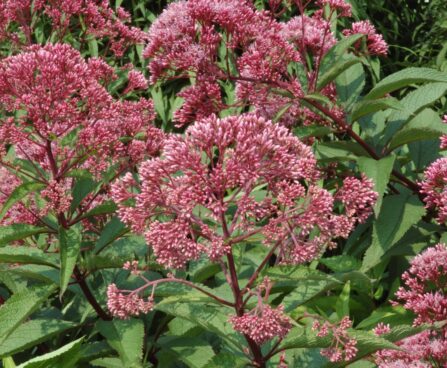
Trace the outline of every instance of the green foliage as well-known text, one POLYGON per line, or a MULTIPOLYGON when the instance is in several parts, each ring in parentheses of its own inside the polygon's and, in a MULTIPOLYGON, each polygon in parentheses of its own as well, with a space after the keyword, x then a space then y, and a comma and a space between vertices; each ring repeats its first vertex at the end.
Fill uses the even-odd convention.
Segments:
POLYGON ((77 363, 81 356, 81 352, 82 342, 85 338, 80 338, 52 352, 39 356, 28 361, 18 366, 17 368, 55 368, 64 367, 71 368, 76 367, 77 363))
POLYGON ((97 326, 101 334, 105 337, 107 342, 118 354, 122 365, 126 367, 133 368, 142 367, 141 363, 143 352, 144 326, 142 320, 132 319, 129 320, 99 321, 97 326))
MULTIPOLYGON (((337 43, 323 58, 316 82, 316 90, 310 92, 306 72, 302 64, 289 66, 303 86, 302 106, 333 123, 291 127, 295 135, 312 146, 324 174, 320 179, 333 194, 346 176, 364 174, 373 181, 378 197, 372 216, 346 239, 337 239, 338 249, 330 249, 309 265, 288 266, 277 265, 275 255, 267 259, 255 281, 268 277, 274 283, 266 302, 275 307, 282 304, 293 325, 285 340, 264 344, 262 354, 286 351, 289 367, 358 368, 374 367, 372 354, 381 349, 397 349, 396 342, 425 330, 430 326, 412 327, 414 316, 402 307, 389 305, 409 260, 427 246, 445 238, 444 229, 435 223, 434 214, 426 210, 417 189, 412 190, 402 178, 417 183, 428 164, 446 154, 439 151, 439 137, 447 133, 447 126, 440 118, 446 111, 447 74, 446 9, 443 0, 423 1, 351 0, 357 20, 369 17, 390 44, 390 58, 379 60, 352 52, 353 46, 365 39, 362 35, 349 36, 337 43), (348 335, 358 340, 358 353, 351 362, 331 363, 320 355, 320 349, 331 346, 332 336, 318 337, 311 327, 311 315, 336 323, 346 316, 355 322, 348 335), (379 337, 370 332, 379 322, 390 323, 393 332, 379 337), (329 86, 337 88, 336 104, 323 95, 321 90, 329 86), (341 123, 330 114, 335 105, 342 108, 341 123)), ((114 167, 103 178, 94 177, 83 168, 66 173, 72 179, 70 208, 65 219, 59 214, 46 214, 34 225, 5 222, 0 228, 0 367, 41 368, 99 367, 114 368, 241 368, 251 364, 245 338, 233 329, 228 319, 236 314, 235 308, 218 303, 218 298, 232 304, 235 298, 228 281, 228 269, 202 259, 189 263, 185 269, 176 271, 174 276, 188 281, 190 285, 161 283, 154 291, 154 311, 128 320, 111 319, 106 306, 106 289, 111 282, 133 291, 144 282, 121 267, 126 262, 138 259, 142 277, 151 281, 173 276, 157 263, 143 236, 137 235, 119 219, 117 205, 109 199, 85 211, 84 201, 98 198, 109 189, 120 168, 114 167)), ((175 94, 186 86, 178 80, 150 86, 148 90, 121 96, 126 82, 124 68, 129 62, 146 75, 147 60, 142 57, 143 45, 132 46, 121 58, 112 58, 107 41, 85 34, 81 20, 75 20, 62 40, 76 46, 85 58, 100 57, 119 73, 109 88, 114 97, 133 100, 143 97, 152 98, 157 116, 155 124, 167 133, 184 131, 173 124, 173 113, 184 101, 175 94)), ((34 199, 41 208, 39 192, 47 186, 30 178, 51 175, 23 159, 14 158, 22 182, 5 199, 0 209, 0 220, 7 220, 7 213, 18 204, 26 205, 34 199)), ((264 235, 257 233, 233 249, 236 278, 242 291, 269 250, 263 245, 264 235)), ((134 26, 147 29, 170 1, 116 0, 113 5, 123 7, 131 13, 134 26)), ((228 106, 222 116, 246 111, 235 103, 235 86, 226 81, 219 86, 228 106)), ((50 32, 48 20, 34 19, 34 39, 41 43, 53 42, 58 36, 50 32)), ((274 118, 276 122, 290 110, 292 103, 285 103, 274 118)), ((75 130, 63 139, 67 147, 77 139, 75 130)), ((1 56, 16 53, 16 49, 0 45, 1 56)), ((245 312, 255 307, 254 297, 244 304, 245 312)), ((257 8, 269 9, 268 1, 255 1, 257 8)), ((291 92, 274 88, 281 97, 291 97, 291 92)), ((277 366, 279 354, 273 354, 269 367, 277 366)), ((282 16, 286 19, 294 15, 293 10, 287 9, 282 16)), ((269 188, 261 187, 257 193, 261 198, 269 188)), ((136 176, 133 162, 128 170, 136 176)), ((9 146, 7 155, 16 157, 9 146)), ((145 290, 144 299, 153 291, 145 290)), ((128 137, 123 137, 125 149, 128 137)))
POLYGON ((62 296, 66 289, 70 280, 71 275, 75 266, 76 266, 76 262, 80 252, 81 240, 82 236, 81 234, 81 230, 79 226, 74 226, 67 230, 60 228, 59 232, 60 252, 60 265, 61 263, 60 272, 61 272, 60 279, 60 296, 62 296))
POLYGON ((34 312, 38 309, 41 305, 50 295, 54 291, 54 287, 37 287, 30 289, 24 289, 11 296, 0 308, 0 344, 6 341, 11 333, 34 312))

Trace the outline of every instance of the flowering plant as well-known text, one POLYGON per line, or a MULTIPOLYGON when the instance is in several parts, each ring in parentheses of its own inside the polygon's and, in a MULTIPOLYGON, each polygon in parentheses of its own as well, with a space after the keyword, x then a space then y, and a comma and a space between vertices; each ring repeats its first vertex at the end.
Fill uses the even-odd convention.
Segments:
POLYGON ((369 20, 357 19, 356 10, 345 0, 290 1, 182 0, 168 3, 163 11, 156 5, 98 0, 6 0, 0 4, 0 352, 3 366, 106 367, 338 367, 350 365, 396 367, 406 364, 424 367, 445 365, 445 246, 439 245, 420 254, 427 245, 444 241, 446 167, 444 153, 447 127, 439 117, 447 88, 446 74, 430 68, 408 68, 381 79, 379 58, 387 55, 388 45, 369 20), (423 345, 431 345, 410 354, 404 349, 411 344, 423 345), (396 292, 397 300, 390 305, 387 299, 396 292), (409 257, 417 255, 406 274, 409 257), (401 273, 405 285, 399 288, 401 273))

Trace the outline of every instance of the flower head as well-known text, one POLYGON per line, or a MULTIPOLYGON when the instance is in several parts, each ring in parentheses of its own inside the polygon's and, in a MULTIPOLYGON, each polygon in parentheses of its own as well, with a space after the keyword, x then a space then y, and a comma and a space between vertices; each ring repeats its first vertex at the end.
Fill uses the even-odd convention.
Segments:
POLYGON ((425 195, 424 200, 427 208, 435 208, 438 212, 438 222, 441 223, 445 222, 447 218, 447 186, 446 188, 447 180, 447 158, 440 158, 431 164, 424 173, 424 179, 421 184, 421 193, 425 195))
POLYGON ((65 177, 71 169, 86 169, 98 178, 113 165, 117 165, 117 169, 156 154, 164 137, 163 133, 152 125, 154 115, 152 102, 143 98, 137 101, 124 101, 116 100, 110 95, 102 84, 103 80, 112 78, 110 71, 100 59, 93 59, 86 63, 78 51, 66 44, 49 44, 45 46, 33 46, 20 54, 3 59, 0 63, 0 110, 5 117, 0 122, 0 139, 3 144, 0 150, 0 159, 9 165, 16 165, 15 159, 25 159, 31 161, 34 167, 38 167, 43 170, 35 173, 46 186, 41 195, 48 203, 46 210, 52 209, 59 213, 69 210, 71 198, 67 193, 73 183, 73 178, 65 177), (4 145, 10 145, 8 156, 4 145))
MULTIPOLYGON (((443 244, 438 244, 434 247, 429 248, 414 258, 409 269, 402 277, 405 285, 396 291, 396 296, 403 304, 404 308, 415 313, 414 325, 420 325, 424 323, 430 324, 447 319, 447 297, 446 293, 447 279, 447 247, 443 244)), ((444 326, 437 330, 427 330, 411 337, 406 338, 397 343, 401 350, 381 350, 376 355, 376 361, 380 368, 409 367, 432 367, 432 363, 440 367, 447 365, 447 328, 444 326)))
POLYGON ((108 286, 107 293, 108 300, 107 305, 109 310, 113 316, 123 319, 127 319, 133 316, 138 316, 142 313, 147 313, 153 309, 154 303, 151 297, 145 300, 136 293, 134 292, 128 292, 122 291, 117 288, 115 284, 111 284, 108 286))
POLYGON ((278 246, 279 258, 285 263, 303 263, 315 258, 326 244, 330 244, 332 238, 347 235, 357 219, 363 220, 373 200, 373 192, 364 188, 368 197, 358 204, 348 194, 348 188, 343 187, 344 193, 340 195, 347 204, 347 214, 335 215, 334 210, 334 196, 315 184, 319 176, 315 158, 310 148, 302 143, 285 128, 253 114, 246 114, 219 119, 214 116, 198 121, 187 129, 184 137, 172 135, 164 141, 161 157, 144 162, 139 169, 139 184, 129 174, 112 186, 112 197, 118 202, 120 218, 136 231, 144 233, 159 262, 167 267, 178 268, 185 266, 187 261, 196 259, 205 253, 214 261, 231 250, 232 236, 237 239, 253 232, 264 234, 266 246, 278 246))
POLYGON ((321 350, 321 355, 325 356, 332 362, 338 362, 342 360, 348 361, 355 357, 358 350, 356 346, 357 342, 355 339, 350 337, 347 330, 352 327, 352 322, 348 317, 344 317, 338 324, 332 324, 328 322, 321 323, 316 320, 311 328, 317 332, 317 337, 323 337, 332 334, 332 342, 330 347, 321 350))
MULTIPOLYGON (((344 30, 343 33, 346 36, 357 34, 363 34, 367 36, 366 41, 367 47, 367 51, 372 55, 386 56, 388 52, 388 46, 384 39, 382 35, 377 33, 375 28, 370 21, 366 20, 353 23, 351 30, 344 30)), ((357 46, 360 44, 358 42, 357 46)))
POLYGON ((292 326, 289 319, 283 312, 284 307, 280 306, 275 309, 267 305, 260 305, 252 311, 241 316, 234 316, 229 319, 234 329, 239 332, 248 336, 259 345, 271 340, 276 337, 283 339, 288 333, 292 326))

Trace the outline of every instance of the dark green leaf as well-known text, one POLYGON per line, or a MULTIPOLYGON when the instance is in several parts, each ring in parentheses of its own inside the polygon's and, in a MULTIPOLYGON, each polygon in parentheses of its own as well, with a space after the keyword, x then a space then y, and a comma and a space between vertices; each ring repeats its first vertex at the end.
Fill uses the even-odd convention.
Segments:
POLYGON ((347 70, 355 64, 361 63, 361 59, 358 58, 352 55, 347 55, 342 58, 333 65, 322 75, 318 78, 317 89, 320 90, 328 84, 333 81, 343 72, 347 70))
POLYGON ((3 218, 7 211, 15 204, 24 198, 30 193, 37 192, 44 188, 45 188, 45 184, 32 182, 22 184, 15 188, 11 194, 8 198, 3 204, 2 208, 0 212, 0 219, 3 218))
POLYGON ((366 99, 375 99, 384 96, 386 94, 415 83, 440 82, 447 83, 447 74, 438 71, 434 69, 426 68, 420 68, 410 67, 390 75, 381 81, 367 94, 366 99))
POLYGON ((47 232, 47 228, 39 227, 27 224, 11 224, 13 225, 0 226, 0 247, 14 241, 19 240, 35 235, 47 232))
POLYGON ((194 323, 208 331, 213 332, 237 348, 239 347, 238 336, 228 321, 229 315, 234 312, 226 307, 218 307, 204 303, 198 303, 195 298, 191 298, 192 300, 188 302, 188 298, 184 298, 183 302, 179 302, 179 297, 170 297, 164 299, 155 305, 156 309, 177 317, 183 318, 194 323))
POLYGON ((107 224, 104 228, 100 236, 100 237, 95 245, 95 254, 99 251, 127 232, 126 226, 116 217, 113 217, 107 224))
POLYGON ((343 102, 345 106, 350 106, 357 101, 364 87, 365 83, 365 75, 364 70, 362 64, 355 64, 339 75, 335 80, 338 98, 343 102))
POLYGON ((0 248, 0 263, 11 263, 30 264, 45 265, 57 268, 59 267, 56 256, 49 254, 47 254, 37 248, 23 247, 6 246, 0 248))
POLYGON ((10 355, 12 355, 25 350, 42 342, 50 339, 75 326, 75 324, 71 322, 60 320, 38 319, 36 320, 31 320, 21 325, 9 335, 7 339, 0 345, 0 357, 4 357, 10 355))
POLYGON ((143 352, 144 326, 143 321, 138 319, 131 319, 128 320, 99 321, 97 325, 100 332, 106 339, 109 345, 118 352, 120 359, 124 367, 137 366, 141 363, 143 352))
POLYGON ((76 365, 81 355, 80 354, 82 343, 84 338, 82 337, 56 350, 51 352, 44 355, 39 356, 28 361, 24 363, 17 367, 18 368, 72 368, 76 367, 76 365))
POLYGON ((350 120, 353 122, 367 115, 383 110, 390 109, 388 108, 399 110, 403 108, 399 101, 397 99, 390 97, 386 97, 388 98, 383 98, 375 100, 363 100, 355 104, 353 107, 350 120))
POLYGON ((13 331, 35 311, 36 311, 54 290, 55 286, 42 287, 28 288, 20 291, 12 295, 0 308, 0 346, 4 342, 13 331))
POLYGON ((444 134, 447 134, 447 125, 442 122, 437 113, 430 109, 425 109, 413 118, 394 134, 389 144, 389 150, 393 150, 398 147, 412 142, 424 140, 429 140, 437 138, 444 134))
POLYGON ((349 306, 351 287, 350 288, 350 283, 348 280, 344 286, 340 295, 336 303, 335 308, 337 315, 340 320, 344 317, 349 315, 349 306))
POLYGON ((346 272, 360 269, 361 263, 357 258, 347 255, 338 255, 340 256, 335 256, 327 258, 323 258, 318 261, 323 264, 327 267, 334 272, 346 272))
POLYGON ((357 161, 359 166, 360 171, 368 177, 373 180, 374 184, 374 189, 378 194, 377 202, 374 206, 374 211, 377 217, 378 213, 379 214, 382 203, 383 196, 386 189, 389 181, 390 175, 392 171, 395 159, 395 155, 391 155, 380 160, 375 160, 371 158, 363 157, 359 157, 357 161))
POLYGON ((97 185, 93 180, 87 178, 85 179, 81 179, 77 181, 73 189, 72 193, 73 199, 70 208, 70 212, 74 212, 79 205, 85 198, 88 194, 94 190, 97 185))
POLYGON ((386 253, 410 228, 413 225, 419 221, 425 213, 425 209, 423 205, 416 196, 407 194, 400 194, 386 197, 383 202, 382 208, 377 220, 373 226, 372 244, 366 251, 363 261, 362 270, 366 271, 378 264, 386 253))
POLYGON ((63 295, 67 287, 76 264, 77 259, 80 252, 81 242, 82 237, 80 224, 76 224, 78 225, 73 226, 66 230, 61 227, 59 231, 60 259, 61 264, 60 275, 60 296, 63 295))

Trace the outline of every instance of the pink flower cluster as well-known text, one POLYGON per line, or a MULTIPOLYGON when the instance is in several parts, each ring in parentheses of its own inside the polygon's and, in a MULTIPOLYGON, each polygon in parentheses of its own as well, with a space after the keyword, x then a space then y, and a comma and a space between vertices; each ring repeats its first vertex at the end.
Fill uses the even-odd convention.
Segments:
POLYGON ((271 340, 276 337, 283 339, 288 333, 292 326, 289 319, 283 312, 284 306, 279 306, 274 309, 268 305, 260 304, 253 310, 241 316, 234 316, 230 318, 230 321, 236 331, 248 336, 259 345, 271 340))
POLYGON ((18 159, 25 159, 30 161, 35 170, 27 175, 47 185, 40 195, 47 200, 49 206, 57 212, 66 212, 70 206, 71 198, 67 194, 74 180, 65 176, 71 169, 86 169, 98 177, 112 165, 117 165, 117 170, 157 153, 165 135, 151 124, 154 117, 152 102, 145 99, 130 102, 114 100, 103 85, 104 81, 113 79, 113 72, 109 66, 99 59, 91 59, 87 63, 81 56, 79 52, 68 45, 58 44, 50 45, 42 46, 33 46, 18 55, 3 59, 0 63, 0 136, 2 147, 0 151, 0 164, 15 167, 18 159), (6 155, 5 145, 11 145, 10 154, 6 155))
POLYGON ((342 360, 348 361, 355 357, 358 350, 356 346, 358 341, 350 337, 347 330, 352 327, 352 322, 349 317, 345 317, 337 324, 332 324, 326 321, 322 325, 317 319, 314 323, 312 329, 318 331, 317 336, 322 337, 332 334, 332 345, 328 348, 322 349, 321 354, 326 357, 332 362, 338 362, 342 360))
MULTIPOLYGON (((413 259, 410 268, 402 277, 406 286, 399 288, 396 294, 397 298, 404 303, 405 308, 415 313, 416 317, 413 324, 418 325, 425 323, 430 324, 447 319, 447 297, 446 293, 447 287, 447 247, 443 244, 437 244, 436 246, 428 249, 413 259)), ((447 330, 445 326, 438 330, 428 330, 411 337, 405 339, 398 343, 402 351, 390 350, 382 350, 376 354, 376 360, 380 368, 409 367, 433 367, 432 362, 437 367, 447 367, 447 330)), ((380 326, 378 333, 385 333, 389 332, 388 326, 380 326)))
POLYGON ((403 350, 382 350, 376 353, 376 363, 379 368, 422 368, 443 367, 447 367, 447 335, 445 330, 440 332, 430 331, 425 331, 414 336, 407 338, 396 344, 403 350))
POLYGON ((42 12, 50 18, 54 30, 57 30, 62 37, 66 33, 70 26, 71 22, 81 17, 87 33, 101 39, 106 39, 110 45, 110 49, 118 57, 122 56, 126 48, 131 45, 144 43, 147 38, 146 34, 138 28, 126 25, 130 20, 130 15, 124 8, 118 7, 115 11, 111 6, 109 0, 36 0, 32 2, 31 0, 4 0, 3 5, 0 5, 0 40, 8 36, 14 38, 12 34, 8 34, 7 29, 10 23, 17 23, 25 34, 28 43, 31 42, 31 31, 33 17, 37 17, 38 12, 42 12))
POLYGON ((437 218, 439 223, 444 223, 447 219, 447 186, 446 188, 447 180, 447 158, 440 158, 431 164, 426 170, 424 174, 424 179, 421 183, 421 192, 424 196, 424 200, 427 208, 433 208, 437 210, 438 214, 437 218))
POLYGON ((357 217, 360 222, 364 222, 371 214, 371 210, 376 202, 378 196, 376 192, 373 191, 373 182, 363 174, 361 180, 351 177, 344 178, 343 186, 337 194, 335 198, 339 200, 343 203, 347 215, 353 217, 353 216, 357 217))
POLYGON ((318 0, 317 3, 321 6, 327 5, 329 6, 331 10, 337 11, 343 17, 350 17, 352 14, 352 6, 344 0, 318 0))
MULTIPOLYGON (((352 24, 352 28, 343 32, 345 36, 348 36, 356 34, 363 34, 367 36, 366 40, 366 44, 367 50, 371 55, 381 55, 386 56, 388 52, 388 46, 381 34, 378 34, 374 26, 367 19, 366 21, 362 21, 356 22, 352 24)), ((357 47, 360 47, 360 43, 361 42, 357 43, 357 47)))
MULTIPOLYGON (((184 99, 184 104, 175 114, 176 121, 181 124, 189 123, 234 106, 253 106, 257 114, 271 120, 281 112, 280 121, 286 124, 326 122, 323 118, 300 104, 299 100, 306 93, 316 92, 318 73, 323 57, 337 41, 331 29, 331 19, 325 19, 323 10, 327 5, 331 9, 330 16, 346 17, 351 15, 351 6, 343 0, 321 0, 316 3, 321 8, 310 16, 303 15, 295 17, 284 23, 275 19, 273 13, 256 10, 250 0, 227 0, 211 1, 201 0, 182 0, 169 5, 150 28, 148 37, 149 41, 144 54, 150 61, 151 82, 155 83, 161 79, 177 78, 192 79, 193 84, 183 89, 178 95, 184 99), (236 101, 227 101, 221 93, 221 85, 232 82, 236 84, 236 101), (304 89, 297 75, 290 71, 296 65, 308 79, 308 84, 304 89), (309 69, 308 59, 312 64, 309 69)), ((366 32, 371 53, 383 55, 386 45, 368 22, 356 25, 347 34, 366 32)), ((319 91, 335 104, 337 100, 334 85, 330 84, 319 91)), ((343 113, 335 106, 332 111, 338 116, 343 113)), ((275 10, 279 4, 271 2, 275 10)))
POLYGON ((402 277, 406 287, 401 287, 396 293, 397 298, 404 302, 404 307, 412 311, 417 315, 414 324, 431 323, 447 319, 447 295, 444 294, 447 287, 447 247, 443 244, 437 244, 436 246, 428 249, 413 259, 410 268, 402 277))
POLYGON ((277 247, 280 261, 284 263, 300 263, 309 261, 319 255, 324 246, 333 244, 330 239, 348 235, 357 220, 364 221, 370 211, 376 195, 372 189, 372 182, 366 178, 348 180, 336 196, 345 205, 347 214, 334 214, 334 195, 316 184, 319 174, 316 165, 316 160, 309 147, 302 143, 285 128, 252 114, 247 114, 221 119, 213 116, 195 123, 188 128, 184 138, 174 134, 165 140, 161 156, 142 163, 139 169, 140 184, 129 174, 112 186, 112 196, 119 205, 119 216, 135 231, 144 233, 159 262, 169 268, 180 268, 205 253, 212 260, 216 260, 228 252, 232 244, 242 241, 257 233, 265 235, 265 245, 277 247), (356 190, 360 190, 363 195, 360 199, 356 190))
POLYGON ((126 291, 119 290, 113 283, 108 286, 107 292, 107 296, 108 300, 107 305, 109 310, 113 316, 123 319, 127 319, 133 316, 137 316, 141 314, 147 313, 152 310, 154 305, 153 300, 150 296, 146 301, 136 292, 126 291))

